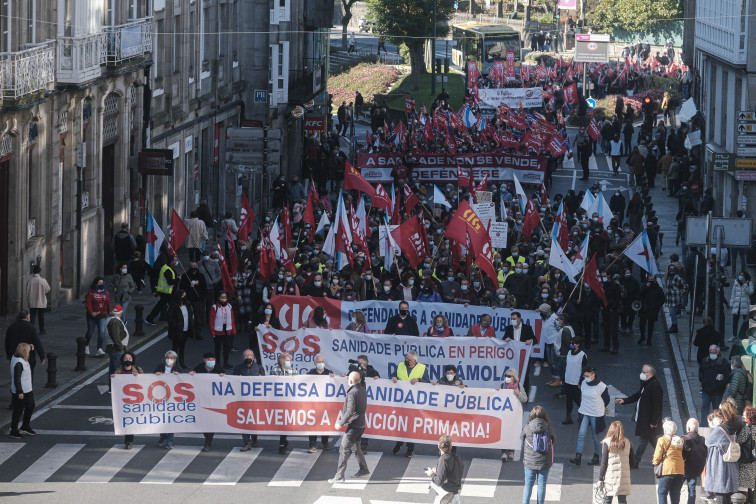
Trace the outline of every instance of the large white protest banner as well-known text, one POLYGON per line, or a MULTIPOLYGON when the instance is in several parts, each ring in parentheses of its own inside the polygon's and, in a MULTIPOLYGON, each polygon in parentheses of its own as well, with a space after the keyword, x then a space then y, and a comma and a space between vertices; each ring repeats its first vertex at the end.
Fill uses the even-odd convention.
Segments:
MULTIPOLYGON (((365 314, 368 328, 372 332, 383 333, 389 318, 398 314, 398 302, 372 300, 357 302, 349 302, 330 299, 299 296, 276 296, 271 299, 282 329, 292 330, 304 327, 315 307, 321 306, 325 308, 330 328, 337 329, 348 326, 355 311, 360 310, 365 314)), ((417 321, 421 334, 431 326, 433 318, 438 314, 445 315, 455 335, 466 335, 472 325, 478 324, 483 314, 491 315, 493 325, 497 338, 503 338, 504 332, 511 320, 510 315, 513 310, 461 304, 417 302, 408 302, 410 315, 417 321)), ((520 312, 523 322, 533 328, 537 342, 532 348, 532 357, 541 359, 544 355, 544 349, 540 335, 543 321, 538 313, 532 310, 515 310, 520 312)))
MULTIPOLYGON (((334 424, 339 421, 348 386, 346 379, 315 376, 271 377, 222 376, 213 374, 189 375, 121 374, 112 379, 112 404, 115 435, 191 432, 240 433, 274 435, 339 435, 334 424)), ((520 448, 519 435, 522 418, 522 406, 511 390, 500 390, 452 387, 378 379, 367 381, 366 435, 372 438, 433 444, 444 434, 452 436, 456 445, 508 449, 520 448)))
POLYGON ((291 354, 294 368, 301 374, 314 368, 314 356, 323 355, 329 368, 340 373, 346 372, 348 359, 357 359, 358 355, 367 355, 371 366, 385 378, 392 376, 409 351, 415 351, 418 355, 418 362, 427 366, 429 380, 436 381, 444 376, 444 368, 448 365, 456 366, 458 375, 466 385, 490 388, 500 386, 504 381, 505 372, 512 367, 521 377, 527 366, 532 345, 512 340, 508 342, 492 338, 452 337, 446 338, 399 336, 384 334, 367 334, 343 330, 300 328, 296 331, 278 330, 261 325, 257 328, 261 362, 268 373, 276 365, 278 355, 284 352, 291 354))

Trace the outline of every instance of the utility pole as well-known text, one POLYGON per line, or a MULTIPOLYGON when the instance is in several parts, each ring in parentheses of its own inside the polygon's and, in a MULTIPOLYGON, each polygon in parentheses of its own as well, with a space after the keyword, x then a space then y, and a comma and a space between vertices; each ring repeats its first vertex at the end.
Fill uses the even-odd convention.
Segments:
POLYGON ((433 15, 432 19, 433 25, 433 37, 431 45, 431 62, 432 72, 431 93, 434 97, 436 93, 436 67, 435 63, 436 53, 436 22, 437 0, 433 0, 433 15))

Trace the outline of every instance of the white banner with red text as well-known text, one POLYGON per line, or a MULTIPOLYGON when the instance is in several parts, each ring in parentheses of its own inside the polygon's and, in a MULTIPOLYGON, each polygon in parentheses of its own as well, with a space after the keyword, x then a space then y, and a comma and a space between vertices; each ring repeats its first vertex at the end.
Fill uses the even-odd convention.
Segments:
POLYGON ((517 109, 521 106, 524 108, 539 108, 543 106, 542 87, 533 87, 531 88, 479 88, 478 93, 481 109, 495 109, 503 104, 513 109, 517 109))
POLYGON ((521 377, 528 364, 532 346, 518 341, 507 342, 492 338, 453 337, 441 338, 402 336, 374 333, 368 334, 338 329, 321 329, 301 328, 295 331, 277 330, 260 325, 257 329, 262 363, 268 374, 276 364, 278 356, 285 351, 292 356, 293 367, 302 375, 315 367, 314 360, 316 355, 323 355, 328 368, 339 374, 347 372, 349 358, 355 360, 359 355, 366 354, 372 367, 385 379, 392 376, 409 351, 415 351, 418 355, 418 362, 427 366, 429 380, 434 382, 443 377, 447 364, 456 366, 458 376, 468 386, 491 388, 502 385, 507 370, 514 369, 521 377))
MULTIPOLYGON (((342 420, 341 413, 348 386, 346 378, 325 376, 261 377, 223 376, 213 374, 188 375, 121 374, 112 379, 112 404, 115 434, 196 433, 204 432, 270 435, 340 435, 334 425, 342 420)), ((366 436, 379 439, 435 444, 442 435, 450 435, 456 445, 489 448, 516 449, 520 447, 519 435, 522 418, 522 406, 511 390, 500 390, 452 387, 378 379, 367 381, 366 436)))
MULTIPOLYGON (((412 179, 417 182, 450 183, 458 183, 458 165, 464 168, 472 169, 475 181, 479 182, 487 177, 488 182, 512 182, 514 173, 521 184, 539 184, 543 182, 548 160, 547 156, 534 156, 495 152, 455 155, 440 153, 412 152, 412 179)), ((388 183, 394 180, 390 172, 400 161, 404 162, 402 153, 357 153, 356 158, 356 166, 366 180, 372 183, 388 183)))

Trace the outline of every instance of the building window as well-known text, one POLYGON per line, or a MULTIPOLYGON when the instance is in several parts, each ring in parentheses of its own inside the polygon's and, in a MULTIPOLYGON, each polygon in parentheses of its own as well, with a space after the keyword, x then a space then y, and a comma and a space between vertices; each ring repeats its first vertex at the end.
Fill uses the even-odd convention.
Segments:
POLYGON ((27 0, 27 4, 28 28, 28 39, 29 43, 36 43, 36 0, 27 0))
POLYGON ((2 38, 0 41, 0 52, 11 52, 11 22, 12 10, 10 0, 2 0, 2 12, 0 12, 0 28, 2 31, 2 38))
MULTIPOLYGON (((720 140, 718 141, 719 145, 725 146, 727 142, 727 133, 730 128, 728 121, 728 110, 729 106, 734 106, 734 104, 728 100, 725 99, 721 105, 721 127, 719 131, 720 140)), ((722 82, 721 86, 723 97, 728 96, 729 90, 728 88, 729 84, 729 72, 723 67, 722 76, 722 82)))
POLYGON ((42 184, 40 175, 39 164, 35 162, 34 158, 35 150, 39 134, 39 123, 35 119, 30 123, 29 132, 28 169, 27 167, 28 183, 28 196, 27 200, 28 206, 27 210, 28 228, 28 237, 31 238, 37 234, 36 229, 37 219, 40 214, 39 210, 40 196, 44 192, 40 186, 42 184))

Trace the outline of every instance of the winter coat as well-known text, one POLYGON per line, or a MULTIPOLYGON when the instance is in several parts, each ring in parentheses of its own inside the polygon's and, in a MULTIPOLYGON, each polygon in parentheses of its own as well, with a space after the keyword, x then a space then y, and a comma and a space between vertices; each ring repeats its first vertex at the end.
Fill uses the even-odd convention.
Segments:
POLYGON ((736 434, 731 427, 725 425, 717 427, 713 427, 705 440, 708 451, 706 467, 707 471, 704 488, 708 492, 729 494, 737 491, 739 475, 739 467, 738 462, 724 462, 723 456, 728 447, 730 440, 734 441, 736 434))
POLYGON ((47 308, 47 301, 46 294, 50 291, 50 287, 47 281, 39 274, 35 274, 27 281, 26 288, 26 294, 27 304, 29 308, 47 308))
POLYGON ((705 439, 696 432, 688 432, 683 438, 683 456, 685 467, 685 476, 691 478, 696 478, 700 476, 706 464, 707 454, 707 449, 705 443, 705 439))
POLYGON ((718 333, 713 326, 704 326, 696 331, 696 335, 693 343, 697 348, 697 361, 700 365, 704 359, 708 358, 709 352, 709 347, 714 344, 718 344, 720 337, 718 333))
POLYGON ((748 384, 748 379, 747 372, 742 368, 736 368, 731 374, 730 381, 725 394, 723 397, 723 401, 728 397, 732 397, 736 402, 738 411, 742 411, 745 406, 745 400, 747 399, 745 396, 746 388, 748 384))
POLYGON ((657 321, 659 313, 665 302, 666 298, 664 292, 655 280, 650 286, 644 285, 640 290, 639 297, 641 301, 641 308, 639 312, 640 317, 648 320, 657 321))
POLYGON ((730 363, 720 354, 717 359, 713 360, 706 358, 700 363, 699 370, 699 379, 702 391, 711 395, 721 395, 724 393, 731 369, 730 363), (720 374, 724 376, 722 380, 717 380, 716 377, 720 374))
MULTIPOLYGON (((743 488, 753 488, 756 483, 756 462, 748 463, 739 463, 739 472, 738 487, 743 488)), ((745 425, 738 434, 736 440, 740 445, 748 442, 749 438, 756 442, 756 425, 745 425)))
MULTIPOLYGON (((629 404, 636 403, 637 419, 635 435, 641 437, 656 437, 662 435, 663 431, 662 426, 663 390, 655 375, 641 383, 641 387, 639 391, 624 399, 624 404, 629 404), (652 429, 651 425, 657 426, 652 429)), ((634 411, 632 418, 636 417, 634 411)))
POLYGON ((730 299, 731 313, 734 315, 747 315, 749 311, 750 297, 754 292, 754 287, 752 281, 747 281, 742 284, 736 280, 733 284, 730 299))
POLYGON ((107 290, 101 293, 91 289, 87 293, 85 297, 86 313, 86 317, 89 318, 103 319, 110 315, 110 296, 107 290), (93 317, 91 314, 97 312, 97 315, 93 317))
POLYGON ((634 455, 630 440, 625 438, 625 447, 618 453, 613 453, 609 451, 609 445, 612 439, 606 438, 602 441, 602 459, 599 480, 604 482, 607 496, 630 495, 631 491, 631 478, 630 469, 631 465, 634 461, 634 455))
POLYGON ((131 275, 129 274, 124 275, 117 273, 112 277, 111 289, 114 291, 113 300, 116 304, 121 304, 130 302, 132 294, 136 289, 136 285, 131 275))
POLYGON ((552 466, 553 462, 554 449, 553 445, 556 439, 553 429, 550 424, 544 418, 536 418, 528 422, 521 432, 520 438, 525 441, 523 448, 523 464, 527 467, 533 470, 543 470, 548 469, 552 466), (549 450, 545 453, 540 453, 532 450, 533 434, 547 432, 550 439, 549 450))
POLYGON ((663 461, 662 472, 662 476, 673 475, 684 475, 685 471, 683 456, 683 439, 678 436, 674 436, 670 439, 666 434, 658 439, 651 464, 656 465, 663 461))
MULTIPOLYGON (((184 330, 183 332, 184 323, 184 319, 180 304, 175 302, 170 304, 169 304, 167 312, 168 320, 168 338, 172 341, 180 341, 185 340, 184 330)), ((186 337, 190 338, 194 337, 194 318, 191 304, 187 304, 186 306, 188 313, 188 334, 186 337)))
POLYGON ((666 305, 671 308, 676 307, 683 304, 682 301, 689 288, 687 283, 683 277, 676 273, 667 276, 666 283, 666 305))
POLYGON ((184 246, 188 248, 201 248, 204 240, 208 240, 208 235, 205 222, 204 222, 198 218, 191 218, 186 221, 186 225, 189 235, 184 242, 184 246))

